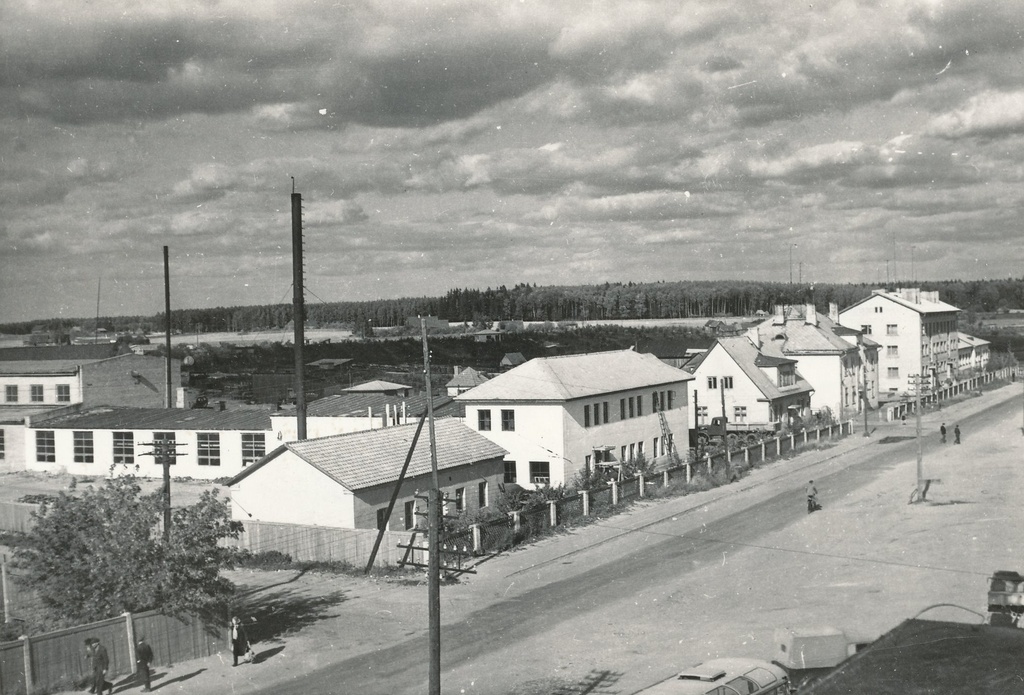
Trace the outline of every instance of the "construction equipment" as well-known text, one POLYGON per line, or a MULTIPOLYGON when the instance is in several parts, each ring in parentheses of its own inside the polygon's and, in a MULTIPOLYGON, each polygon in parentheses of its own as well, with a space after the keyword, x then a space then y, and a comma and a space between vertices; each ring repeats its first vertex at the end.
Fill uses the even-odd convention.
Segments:
POLYGON ((719 444, 727 441, 731 448, 744 441, 749 444, 753 444, 767 437, 774 437, 779 431, 781 426, 780 422, 754 423, 730 423, 726 417, 713 417, 709 425, 702 425, 698 427, 696 434, 697 443, 703 447, 713 444, 719 444))

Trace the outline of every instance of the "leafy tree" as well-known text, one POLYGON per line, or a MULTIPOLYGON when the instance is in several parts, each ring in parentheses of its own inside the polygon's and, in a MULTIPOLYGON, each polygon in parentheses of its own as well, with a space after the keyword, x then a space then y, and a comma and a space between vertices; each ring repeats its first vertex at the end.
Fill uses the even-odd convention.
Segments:
POLYGON ((231 583, 220 576, 220 569, 231 561, 233 550, 217 545, 222 538, 237 537, 242 525, 232 520, 226 503, 208 490, 196 504, 173 510, 170 543, 164 543, 160 528, 162 505, 161 492, 144 495, 133 476, 113 478, 100 488, 89 488, 78 494, 62 493, 34 514, 36 523, 15 555, 19 565, 27 571, 27 579, 50 614, 65 621, 78 622, 100 620, 124 613, 158 609, 170 614, 189 612, 212 615, 224 607, 235 589, 231 583))

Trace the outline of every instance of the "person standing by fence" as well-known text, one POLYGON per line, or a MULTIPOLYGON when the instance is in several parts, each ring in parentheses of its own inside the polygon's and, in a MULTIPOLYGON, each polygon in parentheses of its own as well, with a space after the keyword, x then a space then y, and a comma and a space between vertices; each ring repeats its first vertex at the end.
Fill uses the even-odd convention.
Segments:
POLYGON ((103 695, 104 689, 109 693, 113 693, 113 684, 105 680, 109 667, 109 656, 106 649, 97 638, 89 638, 85 640, 87 657, 91 661, 92 673, 92 684, 89 692, 98 695, 103 695))
POLYGON ((947 431, 944 421, 940 427, 940 431, 941 443, 946 443, 947 439, 947 431))
POLYGON ((237 666, 239 657, 245 658, 249 650, 249 641, 244 627, 238 617, 232 617, 230 624, 230 636, 232 648, 233 660, 233 666, 237 666))
POLYGON ((139 638, 136 647, 136 680, 144 684, 143 692, 151 692, 150 664, 154 657, 152 649, 143 636, 139 638))
POLYGON ((958 423, 954 428, 954 444, 961 444, 961 433, 958 423))

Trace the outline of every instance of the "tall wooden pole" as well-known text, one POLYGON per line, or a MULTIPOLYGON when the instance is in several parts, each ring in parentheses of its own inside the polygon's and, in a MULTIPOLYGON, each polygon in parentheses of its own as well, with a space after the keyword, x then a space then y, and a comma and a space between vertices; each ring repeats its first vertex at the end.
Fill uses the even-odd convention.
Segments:
POLYGON ((301 217, 302 207, 301 194, 294 192, 294 178, 291 197, 293 274, 293 304, 295 389, 296 399, 297 434, 299 440, 306 440, 306 404, 304 388, 304 360, 303 356, 304 338, 304 291, 302 221, 301 217))
POLYGON ((924 496, 923 453, 921 423, 921 393, 923 380, 922 375, 918 374, 911 377, 916 385, 915 389, 916 399, 916 440, 917 438, 916 461, 918 501, 923 501, 924 496))
MULTIPOLYGON (((169 246, 163 246, 164 272, 165 306, 166 376, 166 387, 167 395, 166 404, 168 409, 173 408, 173 389, 171 347, 171 327, 169 268, 169 246)), ((171 484, 170 465, 174 451, 165 440, 163 448, 157 450, 163 453, 161 458, 163 483, 162 489, 163 505, 163 534, 165 542, 169 542, 171 525, 171 484)))
POLYGON ((441 499, 437 463, 436 440, 433 414, 430 357, 425 318, 420 317, 423 348, 425 383, 431 459, 432 483, 428 495, 428 597, 429 619, 429 672, 428 691, 429 695, 441 695, 440 661, 441 657, 440 632, 440 570, 439 533, 441 518, 441 499))

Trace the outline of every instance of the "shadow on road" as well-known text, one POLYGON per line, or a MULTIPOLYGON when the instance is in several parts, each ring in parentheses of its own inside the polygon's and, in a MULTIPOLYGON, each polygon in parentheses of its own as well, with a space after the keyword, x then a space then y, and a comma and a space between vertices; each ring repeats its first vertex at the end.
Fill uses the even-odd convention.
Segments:
POLYGON ((245 616, 244 620, 250 640, 257 643, 293 634, 321 620, 337 617, 330 609, 343 603, 349 599, 346 591, 337 591, 322 595, 310 595, 293 590, 279 590, 268 593, 252 593, 245 595, 235 608, 237 614, 245 616))
POLYGON ((593 670, 578 683, 551 691, 552 695, 595 695, 602 694, 611 695, 621 692, 610 688, 618 683, 623 674, 605 670, 593 670))

